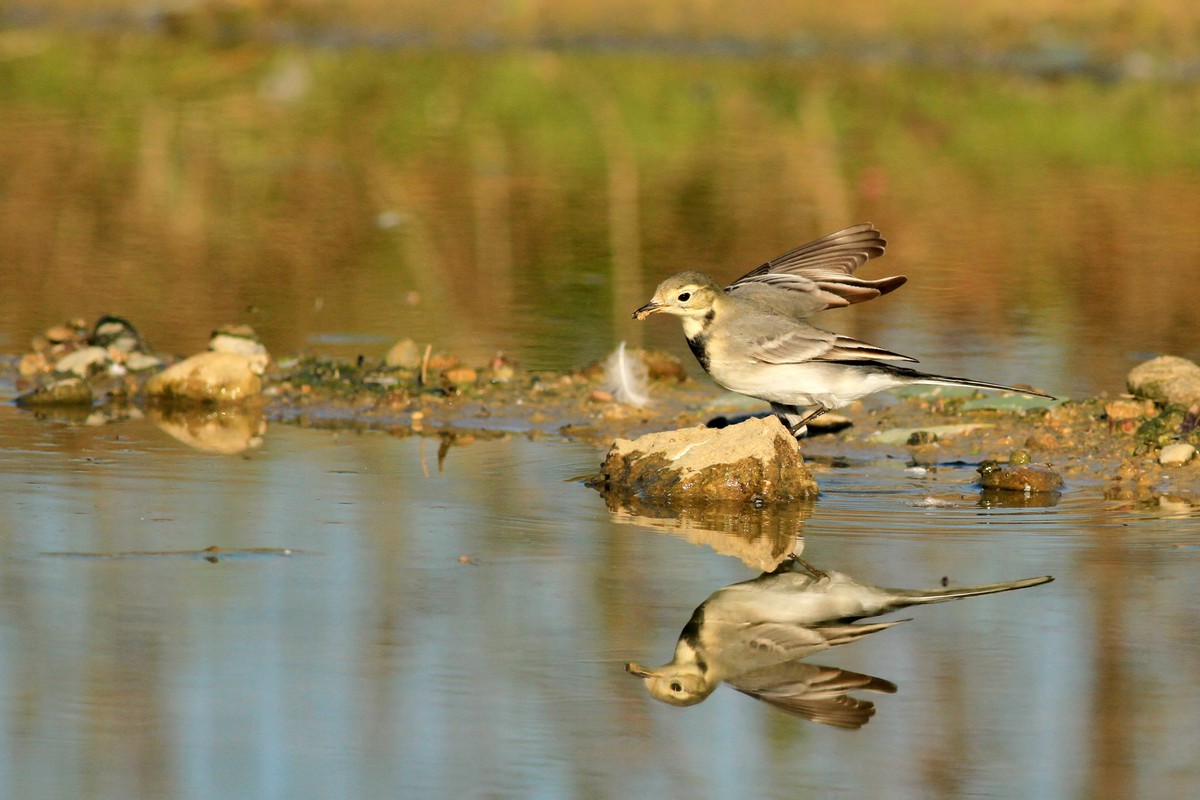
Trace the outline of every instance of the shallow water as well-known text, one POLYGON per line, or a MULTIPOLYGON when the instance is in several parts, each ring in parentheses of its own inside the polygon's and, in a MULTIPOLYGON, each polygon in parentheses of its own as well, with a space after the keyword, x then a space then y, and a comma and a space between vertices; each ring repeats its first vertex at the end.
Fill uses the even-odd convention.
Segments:
MULTIPOLYGON (((708 521, 722 529, 802 533, 806 560, 880 586, 939 587, 1054 575, 1048 586, 899 612, 912 621, 810 659, 895 682, 898 692, 871 696, 877 716, 853 734, 794 718, 724 686, 692 709, 657 704, 622 665, 665 663, 694 608, 717 589, 758 574, 735 557, 746 541, 613 510, 575 478, 594 471, 602 452, 577 442, 513 435, 462 441, 232 424, 224 450, 261 435, 261 445, 230 456, 189 448, 185 431, 138 419, 100 425, 40 419, 0 405, 0 777, 12 797, 898 797, 1194 797, 1200 789, 1200 675, 1199 514, 1191 497, 1107 498, 1104 484, 1075 483, 1043 505, 1005 508, 974 489, 971 463, 913 471, 901 460, 817 459, 822 497, 809 506, 708 521)), ((477 55, 195 44, 31 32, 19 57, 0 59, 0 321, 0 352, 16 356, 35 333, 68 317, 124 313, 162 350, 196 351, 217 323, 247 321, 273 351, 379 355, 404 335, 479 361, 503 348, 531 368, 575 369, 626 339, 667 347, 691 363, 676 326, 628 319, 665 274, 696 266, 730 278, 805 239, 872 218, 892 243, 868 275, 909 274, 910 283, 894 295, 821 322, 921 359, 928 369, 1003 382, 1027 381, 1062 395, 1120 391, 1129 366, 1158 351, 1198 357, 1195 228, 1200 167, 1192 142, 1200 110, 1193 91, 1150 83, 1037 82, 1011 76, 779 61, 526 52, 477 55)))
POLYGON ((649 527, 618 522, 592 491, 568 479, 594 468, 601 453, 578 443, 509 438, 451 447, 439 471, 434 440, 271 427, 261 448, 244 457, 200 456, 143 420, 92 428, 39 422, 10 408, 0 411, 3 569, 0 752, 12 796, 114 797, 545 796, 790 796, 807 789, 822 796, 1187 797, 1200 783, 1194 756, 1200 746, 1196 593, 1189 578, 1200 565, 1200 516, 1188 505, 1144 510, 1102 500, 1097 487, 1078 487, 1049 509, 981 509, 968 466, 940 469, 937 480, 883 461, 823 469, 823 493, 803 523, 805 559, 868 582, 917 588, 1054 575, 1048 586, 900 612, 913 621, 809 660, 894 681, 897 694, 873 696, 878 714, 854 734, 798 720, 724 687, 695 708, 656 704, 621 664, 665 662, 693 608, 717 588, 755 575, 738 560, 649 527), (47 554, 199 550, 209 548, 287 548, 292 554, 205 560, 198 554, 103 560, 47 554))

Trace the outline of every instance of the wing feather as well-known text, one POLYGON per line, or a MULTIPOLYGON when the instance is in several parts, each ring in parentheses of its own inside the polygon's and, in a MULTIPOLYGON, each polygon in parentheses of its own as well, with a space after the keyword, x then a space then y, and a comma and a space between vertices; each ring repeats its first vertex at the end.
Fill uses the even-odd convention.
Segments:
POLYGON ((866 724, 875 713, 874 704, 848 695, 855 691, 872 691, 893 694, 897 689, 896 685, 887 680, 838 668, 793 661, 757 670, 727 680, 733 688, 790 714, 815 722, 848 729, 857 729, 866 724))
POLYGON ((862 223, 827 235, 793 249, 751 270, 726 287, 725 292, 764 304, 792 317, 803 318, 828 308, 840 307, 869 300, 894 290, 906 282, 905 276, 894 276, 873 280, 857 278, 852 274, 869 259, 884 255, 887 243, 870 223, 862 223))
POLYGON ((915 362, 916 359, 849 337, 835 334, 807 326, 801 327, 797 326, 787 331, 756 337, 749 342, 750 355, 757 361, 770 364, 792 364, 819 361, 901 361, 915 362))

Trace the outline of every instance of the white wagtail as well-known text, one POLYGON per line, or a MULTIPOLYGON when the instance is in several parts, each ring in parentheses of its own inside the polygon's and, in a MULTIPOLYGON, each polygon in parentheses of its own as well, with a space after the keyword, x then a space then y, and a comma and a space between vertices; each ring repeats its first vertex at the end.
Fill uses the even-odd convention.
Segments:
POLYGON ((865 223, 817 239, 756 268, 724 288, 704 274, 690 270, 667 278, 658 286, 651 301, 634 311, 633 318, 641 320, 659 311, 681 317, 686 340, 701 365, 716 382, 734 392, 765 400, 794 435, 801 436, 809 421, 831 409, 840 408, 868 394, 913 384, 957 385, 1051 398, 1040 392, 998 384, 925 373, 888 362, 917 360, 855 339, 812 326, 803 320, 816 312, 868 300, 898 288, 907 279, 900 275, 867 282, 852 273, 870 258, 883 254, 886 243, 872 226, 865 223), (806 416, 800 409, 815 406, 806 416))
POLYGON ((697 608, 679 636, 672 661, 656 669, 646 669, 630 661, 625 670, 642 679, 653 698, 676 706, 690 706, 705 700, 722 681, 745 693, 784 708, 794 696, 786 685, 793 676, 782 666, 832 647, 847 643, 909 620, 864 624, 851 623, 914 605, 933 603, 1036 586, 1054 580, 1049 576, 972 587, 922 590, 889 589, 861 583, 841 573, 818 571, 794 556, 772 572, 717 590, 697 608))

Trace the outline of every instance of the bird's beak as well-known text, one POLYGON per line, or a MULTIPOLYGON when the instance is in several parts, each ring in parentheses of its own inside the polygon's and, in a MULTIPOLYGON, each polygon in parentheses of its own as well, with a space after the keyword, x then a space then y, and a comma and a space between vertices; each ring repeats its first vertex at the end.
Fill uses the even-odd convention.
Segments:
POLYGON ((625 665, 625 670, 636 677, 643 678, 654 677, 653 673, 645 669, 633 662, 627 662, 625 665))
POLYGON ((637 309, 632 315, 633 319, 643 320, 650 315, 663 310, 663 305, 654 301, 652 301, 637 309))

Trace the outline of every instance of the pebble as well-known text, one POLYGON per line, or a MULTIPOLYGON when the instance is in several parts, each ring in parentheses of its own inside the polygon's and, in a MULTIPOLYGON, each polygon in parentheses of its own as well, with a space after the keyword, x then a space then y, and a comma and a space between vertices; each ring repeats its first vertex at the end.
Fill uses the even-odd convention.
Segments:
POLYGON ((1196 448, 1192 445, 1188 443, 1175 443, 1164 446, 1161 451, 1159 458, 1159 463, 1165 466, 1180 466, 1189 462, 1195 454, 1196 448))
POLYGON ((48 371, 49 365, 43 352, 37 351, 25 354, 21 359, 19 365, 19 373, 22 378, 29 379, 44 372, 48 371))
POLYGON ((56 325, 45 330, 42 335, 51 343, 57 344, 69 341, 76 338, 79 338, 80 334, 77 330, 66 325, 56 325))
POLYGON ((124 363, 125 368, 131 371, 141 371, 156 368, 162 365, 163 361, 159 358, 153 355, 137 352, 128 355, 124 363))
POLYGON ((1153 402, 1145 399, 1121 398, 1105 402, 1104 409, 1106 417, 1113 422, 1121 422, 1127 420, 1134 420, 1149 416, 1153 413, 1155 407, 1153 402))
POLYGON ((443 376, 448 382, 456 386, 462 386, 472 384, 475 382, 478 376, 476 370, 468 367, 455 367, 444 371, 443 376))
POLYGON ((497 383, 508 383, 515 377, 515 365, 510 361, 501 353, 497 353, 488 366, 491 381, 497 383))
POLYGON ((403 339, 392 346, 384 357, 385 364, 390 367, 399 367, 409 369, 414 369, 420 366, 423 354, 421 348, 411 339, 403 339))
POLYGON ((264 371, 270 360, 268 351, 256 333, 250 326, 242 324, 220 326, 210 335, 209 346, 209 351, 241 354, 262 365, 260 372, 264 371))
POLYGON ((20 406, 73 405, 91 405, 93 398, 91 387, 80 377, 69 377, 39 388, 18 397, 15 402, 20 406))
POLYGON ((460 360, 457 356, 438 353, 431 356, 428 361, 426 367, 431 373, 442 372, 456 367, 460 364, 460 360))
POLYGON ((1160 402, 1187 406, 1200 401, 1200 366, 1189 360, 1174 356, 1161 356, 1138 365, 1131 370, 1127 378, 1129 390, 1134 394, 1160 402))
POLYGON ((1046 431, 1038 431, 1029 435, 1024 444, 1025 448, 1029 450, 1053 450, 1057 448, 1059 444, 1058 440, 1053 433, 1046 431))
POLYGON ((668 353, 654 350, 643 350, 640 355, 643 362, 646 366, 649 377, 654 380, 669 380, 681 383, 687 380, 687 373, 680 359, 668 353))
POLYGON ((76 350, 61 358, 54 365, 55 371, 61 373, 72 373, 81 377, 86 377, 91 371, 96 371, 109 360, 107 352, 103 347, 92 346, 76 350))
POLYGON ((1063 480, 1057 472, 1049 467, 1027 464, 1006 466, 995 461, 985 461, 978 469, 980 476, 980 483, 984 488, 1029 493, 1051 492, 1060 489, 1063 485, 1063 480))

